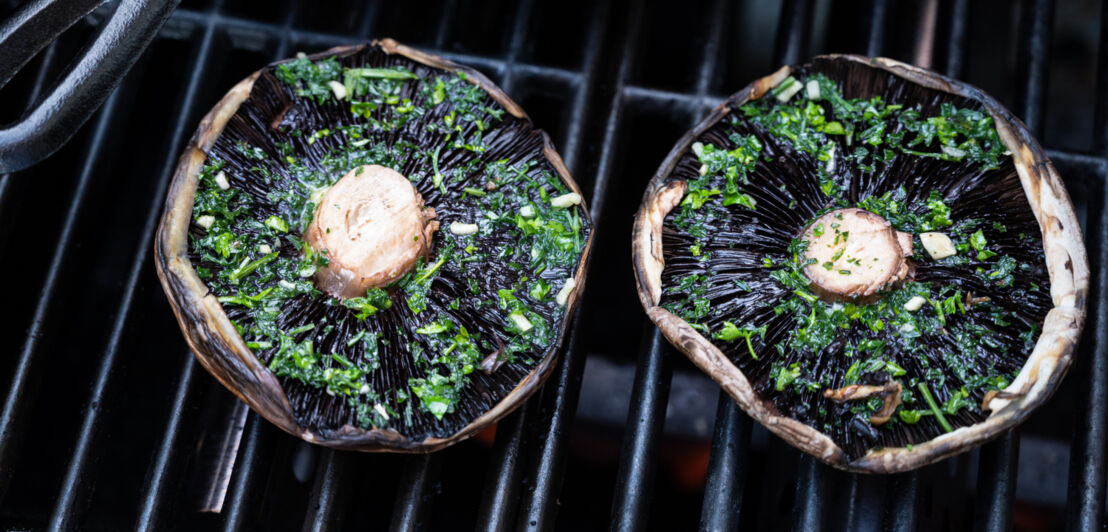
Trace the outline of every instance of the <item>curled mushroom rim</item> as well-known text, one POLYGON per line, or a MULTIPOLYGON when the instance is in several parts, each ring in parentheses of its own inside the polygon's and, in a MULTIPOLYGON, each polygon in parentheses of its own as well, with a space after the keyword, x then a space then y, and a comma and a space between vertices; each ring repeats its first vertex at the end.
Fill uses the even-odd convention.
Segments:
MULTIPOLYGON (((417 453, 432 452, 472 436, 517 408, 538 389, 553 370, 582 296, 594 233, 590 231, 585 241, 572 278, 576 288, 569 294, 556 336, 530 371, 513 389, 490 409, 450 436, 412 440, 392 429, 364 429, 347 424, 336 430, 319 430, 297 423, 287 396, 277 378, 252 352, 235 329, 219 302, 198 275, 188 257, 188 232, 200 173, 209 152, 230 119, 250 96, 254 83, 263 72, 289 60, 271 63, 247 77, 230 89, 202 120, 179 159, 167 194, 166 205, 155 239, 155 264, 159 278, 187 342, 199 362, 229 390, 256 412, 285 431, 312 443, 339 449, 417 453)), ((307 57, 312 60, 354 54, 373 47, 433 68, 463 74, 513 116, 534 127, 524 110, 478 70, 402 45, 391 39, 382 39, 358 45, 336 47, 307 57)), ((535 128, 543 138, 542 152, 561 180, 571 191, 584 197, 547 133, 535 128)), ((585 222, 592 225, 589 209, 583 198, 580 209, 585 222)))
POLYGON ((868 473, 892 473, 914 469, 983 444, 1022 422, 1031 412, 1051 396, 1070 367, 1085 319, 1089 280, 1089 269, 1080 226, 1061 178, 1041 148, 1022 122, 987 94, 974 87, 930 71, 890 59, 836 54, 819 56, 814 59, 854 62, 880 70, 924 87, 968 98, 982 104, 992 117, 1002 142, 1010 151, 1025 194, 1042 231, 1053 308, 1047 314, 1037 343, 1015 379, 1000 393, 987 398, 990 413, 986 419, 909 447, 873 448, 856 460, 849 460, 841 448, 824 433, 787 416, 782 416, 754 391, 746 376, 709 339, 659 304, 664 263, 661 253, 662 220, 676 204, 672 201, 673 189, 665 182, 679 160, 700 136, 745 102, 758 99, 777 86, 794 71, 789 65, 736 92, 678 140, 647 186, 634 223, 632 238, 633 269, 640 302, 667 339, 728 392, 747 414, 796 447, 830 465, 843 470, 868 473))

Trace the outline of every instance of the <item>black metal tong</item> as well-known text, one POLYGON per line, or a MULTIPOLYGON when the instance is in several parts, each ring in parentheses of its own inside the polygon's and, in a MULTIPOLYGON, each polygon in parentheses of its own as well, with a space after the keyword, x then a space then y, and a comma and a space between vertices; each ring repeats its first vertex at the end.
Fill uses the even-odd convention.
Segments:
MULTIPOLYGON (((0 174, 13 172, 36 164, 58 150, 100 106, 136 61, 164 23, 180 0, 117 0, 108 19, 99 25, 96 35, 73 61, 66 72, 14 123, 0 126, 0 174)), ((30 0, 16 11, 12 17, 0 24, 0 88, 7 84, 33 57, 67 29, 105 2, 101 0, 30 0)))

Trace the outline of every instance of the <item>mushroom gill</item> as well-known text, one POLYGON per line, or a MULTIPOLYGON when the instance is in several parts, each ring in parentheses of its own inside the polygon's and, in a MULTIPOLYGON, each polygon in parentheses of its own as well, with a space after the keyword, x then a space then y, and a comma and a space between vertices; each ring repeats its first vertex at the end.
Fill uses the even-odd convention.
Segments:
MULTIPOLYGON (((736 96, 683 140, 688 149, 675 153, 652 183, 653 191, 669 191, 678 183, 688 190, 661 225, 660 287, 659 304, 716 347, 743 375, 769 415, 792 418, 829 437, 845 456, 839 466, 860 459, 872 450, 916 445, 987 418, 980 401, 1012 384, 1034 346, 1052 304, 1041 229, 1028 202, 1015 165, 993 128, 993 119, 979 101, 922 85, 856 60, 828 57, 761 81, 736 96)), ((715 378, 732 386, 736 379, 723 369, 715 378)), ((647 195, 640 218, 653 206, 654 197, 647 195)), ((667 331, 671 340, 688 336, 687 332, 667 331)), ((636 266, 648 273, 651 261, 636 266)))
POLYGON ((521 404, 550 373, 581 290, 592 235, 588 209, 546 133, 535 128, 520 108, 479 72, 387 40, 276 62, 242 81, 204 119, 177 171, 158 238, 158 271, 191 346, 206 368, 258 412, 283 429, 315 443, 363 450, 432 451, 472 435, 521 404))

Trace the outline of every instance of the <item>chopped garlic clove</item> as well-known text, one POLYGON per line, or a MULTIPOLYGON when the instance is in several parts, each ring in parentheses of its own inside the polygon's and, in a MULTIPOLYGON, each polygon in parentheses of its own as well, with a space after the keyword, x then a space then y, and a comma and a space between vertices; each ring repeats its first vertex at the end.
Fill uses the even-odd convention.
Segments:
POLYGON ((819 85, 816 80, 809 80, 806 85, 806 89, 807 97, 812 100, 819 100, 821 96, 819 85))
POLYGON ((551 200, 551 205, 560 208, 567 208, 581 203, 582 199, 581 195, 572 191, 571 193, 564 194, 556 197, 551 200))
POLYGON ((214 179, 217 184, 221 190, 228 190, 230 187, 230 185, 225 172, 221 171, 217 173, 214 179))
POLYGON ((776 94, 776 99, 785 104, 805 86, 790 76, 788 79, 789 84, 776 94))
POLYGON ((533 324, 520 312, 514 312, 509 315, 509 317, 522 334, 528 331, 533 328, 533 324))
POLYGON ((203 215, 196 218, 196 223, 202 227, 206 230, 211 228, 215 221, 215 217, 211 215, 203 215))
POLYGON ((937 260, 955 255, 957 251, 951 239, 945 234, 937 232, 927 232, 919 234, 923 246, 932 259, 937 260))
POLYGON ((262 244, 258 246, 258 251, 263 254, 267 255, 272 252, 272 251, 271 247, 267 244, 262 244))
POLYGON ((452 234, 463 236, 477 233, 480 227, 476 224, 469 224, 456 222, 452 222, 449 227, 452 234))
POLYGON ((566 306, 569 297, 577 285, 573 277, 567 279, 563 286, 556 296, 556 303, 560 306, 566 306))
POLYGON ((337 81, 333 80, 327 82, 332 91, 336 100, 342 101, 346 97, 347 93, 345 86, 337 81))
POLYGON ((912 296, 903 306, 907 311, 914 312, 919 310, 927 300, 920 296, 912 296))
POLYGON ((526 218, 530 218, 535 216, 535 208, 531 205, 526 205, 520 208, 519 213, 522 217, 526 218))

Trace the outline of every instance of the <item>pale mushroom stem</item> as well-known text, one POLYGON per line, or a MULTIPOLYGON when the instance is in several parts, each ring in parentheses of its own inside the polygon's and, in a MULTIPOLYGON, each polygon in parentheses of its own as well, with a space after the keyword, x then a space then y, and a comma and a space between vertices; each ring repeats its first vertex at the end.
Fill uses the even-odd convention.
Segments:
POLYGON ((419 259, 429 255, 433 233, 440 227, 434 209, 424 206, 422 197, 407 178, 395 170, 377 165, 365 165, 351 170, 323 195, 304 238, 316 251, 324 254, 329 260, 328 266, 319 268, 315 274, 317 286, 332 297, 347 298, 366 296, 367 290, 384 286, 402 277, 412 269, 419 259))
POLYGON ((912 235, 895 230, 887 220, 874 213, 859 208, 844 208, 826 213, 807 227, 801 237, 809 243, 804 257, 807 261, 815 258, 815 262, 806 266, 804 272, 811 282, 813 291, 828 299, 837 299, 866 297, 894 286, 909 277, 911 271, 912 235))

